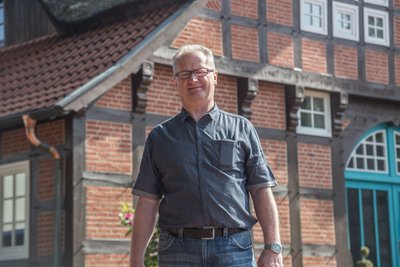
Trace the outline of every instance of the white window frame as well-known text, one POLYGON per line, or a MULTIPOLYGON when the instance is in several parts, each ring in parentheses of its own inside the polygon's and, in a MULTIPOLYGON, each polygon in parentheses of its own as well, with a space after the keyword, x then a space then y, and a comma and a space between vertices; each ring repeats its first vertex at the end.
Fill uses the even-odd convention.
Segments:
MULTIPOLYGON (((332 136, 331 131, 331 116, 330 97, 329 93, 318 92, 314 91, 305 91, 304 95, 312 98, 316 97, 318 98, 322 98, 324 101, 324 111, 322 114, 324 115, 325 121, 324 119, 326 129, 321 129, 312 127, 302 126, 301 123, 301 112, 303 111, 300 106, 297 114, 299 119, 297 129, 297 133, 302 134, 320 136, 326 137, 330 137, 332 136)), ((313 111, 306 110, 307 113, 310 113, 315 114, 316 112, 312 110, 313 111)), ((312 123, 314 123, 313 119, 312 118, 312 123)))
POLYGON ((327 35, 327 1, 325 0, 301 0, 301 8, 300 6, 301 13, 300 18, 301 30, 320 34, 327 35), (309 3, 313 5, 320 5, 322 14, 321 15, 321 19, 322 27, 318 27, 307 25, 305 22, 305 18, 306 8, 305 10, 306 3, 309 3))
POLYGON ((358 21, 359 21, 358 16, 358 6, 343 3, 334 1, 333 4, 333 33, 334 37, 336 37, 355 41, 359 41, 359 33, 358 35, 359 30, 358 21), (345 13, 350 15, 350 24, 352 28, 352 31, 348 31, 339 27, 338 24, 338 17, 339 13, 345 13))
POLYGON ((393 135, 394 139, 395 150, 394 154, 395 152, 395 161, 396 167, 395 165, 397 175, 400 175, 400 168, 399 170, 398 165, 400 162, 400 157, 397 156, 397 149, 400 149, 400 144, 397 144, 396 141, 396 136, 400 136, 400 132, 396 131, 395 131, 393 135))
POLYGON ((389 1, 387 0, 364 0, 364 3, 368 3, 381 6, 388 7, 389 5, 389 1))
POLYGON ((370 8, 364 7, 364 34, 365 42, 378 45, 389 46, 389 21, 388 12, 378 10, 370 8), (368 33, 369 29, 368 20, 368 16, 372 16, 376 18, 382 18, 383 22, 383 39, 374 37, 370 37, 368 33))
POLYGON ((29 257, 29 217, 30 211, 29 207, 30 203, 30 182, 29 161, 23 161, 4 165, 0 165, 0 261, 13 260, 21 259, 25 259, 29 257), (3 177, 9 175, 14 175, 21 173, 25 173, 26 177, 25 186, 25 222, 24 243, 22 246, 2 247, 3 229, 2 230, 3 220, 3 200, 3 177))
POLYGON ((372 133, 367 136, 359 143, 357 145, 352 152, 346 164, 346 170, 350 170, 360 172, 379 173, 383 173, 388 174, 388 160, 387 141, 386 143, 387 137, 385 130, 379 130, 372 133), (383 143, 377 143, 373 141, 367 141, 367 139, 379 133, 383 134, 383 143), (374 156, 368 155, 366 153, 366 145, 373 145, 374 156), (377 170, 377 160, 384 160, 384 170, 377 170), (376 156, 376 150, 377 146, 383 147, 384 156, 376 156), (363 160, 364 168, 358 168, 354 167, 356 163, 357 158, 363 160), (367 160, 372 160, 370 159, 374 160, 374 164, 375 170, 368 169, 368 165, 367 160), (361 146, 363 146, 363 154, 357 154, 357 149, 361 146), (353 167, 349 167, 350 162, 353 158, 353 167))

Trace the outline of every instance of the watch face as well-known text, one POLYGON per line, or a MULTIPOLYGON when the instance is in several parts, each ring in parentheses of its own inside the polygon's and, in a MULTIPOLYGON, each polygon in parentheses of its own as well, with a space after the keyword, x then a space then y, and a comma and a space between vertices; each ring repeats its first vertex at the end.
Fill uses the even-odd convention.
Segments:
POLYGON ((274 252, 279 254, 280 252, 281 254, 282 246, 280 244, 276 243, 272 243, 271 246, 271 250, 274 252))

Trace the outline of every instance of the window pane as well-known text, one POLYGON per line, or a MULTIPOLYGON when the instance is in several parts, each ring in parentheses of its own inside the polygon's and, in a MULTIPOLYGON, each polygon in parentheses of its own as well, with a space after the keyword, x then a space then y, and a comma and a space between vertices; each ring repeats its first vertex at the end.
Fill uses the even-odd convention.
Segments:
POLYGON ((383 39, 384 38, 383 34, 384 36, 383 30, 379 29, 377 31, 377 38, 383 39))
POLYGON ((363 214, 364 232, 365 244, 370 250, 370 254, 369 259, 372 260, 375 264, 376 260, 376 256, 375 251, 376 251, 375 240, 375 225, 374 221, 373 202, 372 191, 370 190, 362 190, 362 198, 363 214))
POLYGON ((11 199, 9 200, 5 200, 3 203, 3 223, 9 223, 13 222, 13 200, 11 199))
POLYGON ((369 27, 368 30, 368 35, 371 37, 375 37, 375 32, 374 28, 369 27))
POLYGON ((25 185, 26 180, 25 173, 20 173, 16 175, 16 196, 25 196, 26 194, 26 183, 25 185))
POLYGON ((373 142, 373 135, 370 136, 366 139, 366 141, 373 142))
POLYGON ((314 117, 314 127, 317 128, 321 129, 325 129, 325 116, 323 115, 315 114, 314 117))
POLYGON ((322 18, 321 17, 317 17, 316 19, 317 23, 316 23, 320 29, 321 27, 322 29, 322 18))
POLYGON ((357 168, 360 169, 364 169, 364 159, 362 158, 356 158, 357 168))
POLYGON ((306 110, 311 110, 311 98, 308 96, 307 95, 304 99, 303 103, 302 104, 301 109, 306 110))
POLYGON ((388 196, 387 192, 383 191, 377 191, 376 194, 377 201, 378 221, 379 236, 380 258, 381 266, 391 266, 391 259, 390 238, 390 226, 389 222, 388 201, 388 196))
POLYGON ((311 116, 311 114, 309 113, 301 112, 301 126, 312 127, 311 116))
POLYGON ((313 106, 314 111, 324 112, 324 100, 323 98, 319 98, 315 97, 313 98, 314 102, 314 108, 313 106))
POLYGON ((374 160, 372 159, 367 159, 367 169, 370 170, 375 170, 374 164, 374 160))
POLYGON ((396 144, 400 145, 400 134, 396 134, 396 144))
POLYGON ((400 173, 400 162, 397 162, 397 172, 400 173))
POLYGON ((358 189, 347 189, 347 206, 349 222, 349 229, 351 253, 353 257, 353 261, 356 262, 361 258, 360 255, 361 240, 360 229, 360 216, 358 196, 358 189))
POLYGON ((381 143, 385 142, 383 140, 383 134, 381 131, 380 133, 376 133, 375 136, 376 142, 381 143))
POLYGON ((312 5, 310 3, 306 2, 305 5, 305 12, 311 14, 312 14, 312 5))
POLYGON ((377 156, 382 156, 380 157, 384 156, 384 147, 382 146, 376 146, 377 154, 377 156))
POLYGON ((383 27, 383 19, 381 18, 376 18, 376 26, 381 27, 383 27))
POLYGON ((8 247, 12 246, 12 225, 10 224, 5 224, 4 226, 3 224, 2 235, 2 246, 4 247, 8 247))
POLYGON ((365 154, 364 153, 364 146, 365 145, 361 144, 357 147, 356 152, 356 154, 361 155, 365 154))
POLYGON ((15 237, 15 245, 18 246, 24 245, 24 241, 25 225, 24 223, 18 223, 16 224, 15 237))
POLYGON ((352 157, 349 162, 347 167, 350 168, 354 168, 354 161, 352 157))
POLYGON ((375 18, 371 16, 368 16, 368 25, 375 26, 375 18))
POLYGON ((374 152, 373 145, 367 144, 366 147, 366 152, 367 152, 366 154, 370 156, 373 156, 374 154, 374 152))
POLYGON ((378 171, 385 171, 385 164, 384 160, 377 160, 377 167, 378 171))
POLYGON ((315 8, 316 13, 313 13, 319 16, 322 16, 322 6, 320 5, 316 5, 314 6, 315 8))
POLYGON ((15 220, 17 221, 21 221, 25 220, 25 198, 20 198, 16 199, 16 215, 15 220))
POLYGON ((8 175, 3 178, 3 198, 9 198, 13 196, 13 177, 12 175, 8 175))

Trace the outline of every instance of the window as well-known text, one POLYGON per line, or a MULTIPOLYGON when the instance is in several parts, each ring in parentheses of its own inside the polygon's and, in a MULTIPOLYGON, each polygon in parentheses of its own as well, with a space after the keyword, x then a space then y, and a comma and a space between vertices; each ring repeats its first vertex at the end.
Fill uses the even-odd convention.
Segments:
POLYGON ((383 11, 379 11, 374 9, 368 8, 364 8, 364 23, 365 31, 364 29, 365 41, 368 43, 376 44, 380 45, 389 46, 388 13, 383 11))
POLYGON ((0 242, 0 260, 6 260, 28 258, 29 238, 29 165, 28 161, 4 165, 0 165, 0 231, 1 235, 0 242))
POLYGON ((347 164, 347 169, 352 170, 374 172, 387 172, 387 162, 386 139, 386 134, 383 130, 374 133, 365 138, 353 151, 347 164))
POLYGON ((327 4, 326 0, 301 0, 301 30, 322 34, 327 34, 327 4))
POLYGON ((333 2, 333 26, 334 36, 337 37, 357 41, 359 40, 358 29, 358 7, 354 5, 351 5, 338 2, 333 2))
POLYGON ((396 162, 396 166, 397 174, 400 175, 400 132, 396 132, 395 135, 395 148, 396 162))
POLYGON ((0 0, 0 46, 4 41, 4 7, 3 0, 0 0))
POLYGON ((300 119, 299 124, 297 128, 297 132, 303 134, 315 135, 324 136, 331 136, 331 124, 330 107, 329 94, 325 93, 306 91, 304 100, 302 105, 298 112, 298 116, 300 119))
POLYGON ((364 0, 365 3, 369 3, 382 6, 386 6, 387 7, 389 3, 388 4, 388 0, 364 0))

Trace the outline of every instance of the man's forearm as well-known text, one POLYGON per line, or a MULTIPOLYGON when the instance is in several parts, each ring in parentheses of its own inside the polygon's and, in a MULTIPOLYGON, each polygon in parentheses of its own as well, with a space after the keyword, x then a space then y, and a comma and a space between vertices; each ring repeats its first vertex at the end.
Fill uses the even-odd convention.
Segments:
POLYGON ((156 221, 158 208, 159 204, 159 200, 145 198, 140 197, 137 205, 135 211, 135 215, 133 223, 133 228, 131 244, 130 263, 130 267, 140 267, 144 266, 144 255, 148 244, 154 229, 156 221))

